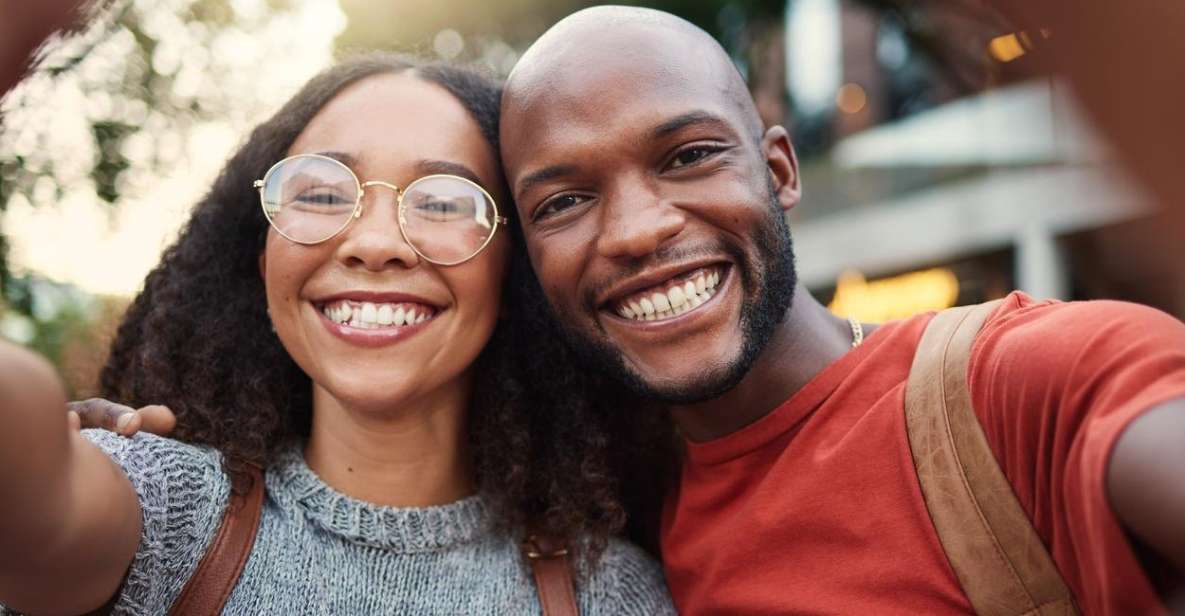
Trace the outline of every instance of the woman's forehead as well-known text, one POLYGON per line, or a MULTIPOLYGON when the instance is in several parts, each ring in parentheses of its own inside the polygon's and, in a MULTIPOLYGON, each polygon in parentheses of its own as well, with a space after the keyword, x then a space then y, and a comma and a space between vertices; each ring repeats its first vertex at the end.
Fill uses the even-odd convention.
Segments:
POLYGON ((299 135, 289 150, 288 155, 324 151, 345 152, 354 159, 357 172, 384 174, 410 172, 415 162, 427 159, 452 161, 474 170, 486 182, 494 183, 499 174, 498 162, 479 125, 462 103, 443 87, 420 78, 409 72, 378 75, 366 78, 343 89, 320 110, 299 135))

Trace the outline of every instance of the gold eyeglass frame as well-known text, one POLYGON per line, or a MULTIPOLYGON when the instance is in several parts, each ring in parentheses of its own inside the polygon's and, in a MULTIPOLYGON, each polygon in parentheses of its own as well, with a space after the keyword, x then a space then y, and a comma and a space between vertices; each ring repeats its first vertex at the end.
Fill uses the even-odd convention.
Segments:
POLYGON ((491 195, 480 185, 467 178, 449 174, 433 174, 421 177, 413 181, 405 188, 384 181, 372 180, 362 182, 349 166, 334 158, 318 154, 297 154, 280 160, 271 166, 261 179, 254 181, 253 185, 259 192, 261 208, 271 227, 284 238, 297 244, 306 245, 315 245, 328 241, 341 233, 363 214, 362 201, 367 187, 374 186, 385 187, 394 191, 397 199, 398 225, 402 239, 421 258, 430 263, 441 266, 450 266, 462 264, 474 258, 486 248, 495 236, 499 225, 509 225, 509 219, 499 215, 497 204, 491 195), (325 160, 342 168, 352 177, 356 185, 357 198, 352 211, 341 226, 325 238, 314 241, 300 241, 289 236, 278 227, 267 207, 264 189, 268 180, 274 171, 287 162, 297 159, 311 158, 325 160), (470 255, 462 259, 454 261, 439 261, 428 257, 408 238, 405 228, 406 220, 403 196, 420 182, 437 178, 446 178, 463 182, 477 189, 488 201, 493 210, 493 228, 482 244, 470 255))

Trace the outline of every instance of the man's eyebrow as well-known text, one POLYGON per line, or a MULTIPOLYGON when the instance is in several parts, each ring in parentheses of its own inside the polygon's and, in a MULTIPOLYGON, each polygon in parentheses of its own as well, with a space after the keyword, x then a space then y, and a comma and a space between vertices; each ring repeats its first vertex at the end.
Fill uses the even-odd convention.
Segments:
POLYGON ((572 165, 553 165, 533 172, 523 177, 517 184, 516 195, 521 196, 532 188, 539 184, 561 177, 574 174, 576 171, 576 167, 572 165))
POLYGON ((682 114, 661 123, 651 131, 651 138, 657 140, 690 126, 705 125, 731 130, 731 125, 721 117, 706 111, 698 110, 682 114))
POLYGON ((448 161, 423 159, 416 162, 415 167, 417 173, 421 176, 440 174, 455 175, 469 180, 483 187, 484 183, 480 178, 473 170, 462 164, 448 161))

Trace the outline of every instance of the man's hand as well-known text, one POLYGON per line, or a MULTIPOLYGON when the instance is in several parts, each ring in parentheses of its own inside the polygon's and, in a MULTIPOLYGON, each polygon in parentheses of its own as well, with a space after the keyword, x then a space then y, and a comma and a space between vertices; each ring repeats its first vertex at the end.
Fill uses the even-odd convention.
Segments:
POLYGON ((161 405, 150 405, 137 409, 99 398, 92 398, 87 400, 67 403, 69 425, 76 430, 84 428, 102 428, 129 437, 142 430, 157 435, 168 435, 176 426, 176 417, 169 408, 161 405))

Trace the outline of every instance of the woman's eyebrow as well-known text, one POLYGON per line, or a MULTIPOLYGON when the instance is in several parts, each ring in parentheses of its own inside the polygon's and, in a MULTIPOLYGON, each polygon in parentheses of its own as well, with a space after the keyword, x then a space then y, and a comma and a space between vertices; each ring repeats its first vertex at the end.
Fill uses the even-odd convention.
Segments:
POLYGON ((427 159, 423 159, 416 162, 415 169, 420 176, 439 174, 455 175, 469 180, 479 185, 485 184, 475 172, 463 164, 447 161, 427 159))
POLYGON ((348 153, 337 151, 323 151, 321 152, 316 152, 315 154, 336 160, 351 168, 351 169, 355 168, 357 162, 357 158, 348 153))

